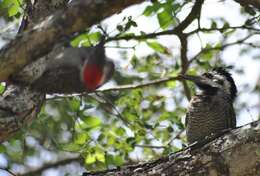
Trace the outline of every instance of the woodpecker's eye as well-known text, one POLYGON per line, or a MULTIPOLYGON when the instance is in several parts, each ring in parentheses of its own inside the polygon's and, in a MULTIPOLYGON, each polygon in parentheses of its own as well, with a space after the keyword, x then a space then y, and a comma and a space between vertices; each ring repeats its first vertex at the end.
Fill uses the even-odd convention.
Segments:
POLYGON ((210 73, 204 73, 203 76, 208 77, 206 78, 212 79, 213 77, 214 76, 210 73))

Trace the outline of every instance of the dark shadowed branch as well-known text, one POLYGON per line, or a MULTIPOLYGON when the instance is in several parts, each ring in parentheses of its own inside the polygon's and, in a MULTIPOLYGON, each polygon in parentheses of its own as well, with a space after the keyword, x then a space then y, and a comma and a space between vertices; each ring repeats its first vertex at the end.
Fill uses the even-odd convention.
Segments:
MULTIPOLYGON (((188 69, 189 66, 188 61, 187 52, 188 48, 187 43, 187 36, 185 34, 182 34, 178 35, 178 36, 180 40, 181 45, 180 49, 181 63, 181 73, 184 74, 185 74, 188 69)), ((182 80, 182 83, 184 88, 184 92, 188 100, 192 99, 191 98, 191 93, 186 81, 187 80, 182 80)))
POLYGON ((260 10, 260 0, 234 0, 237 2, 242 6, 248 7, 246 6, 252 6, 260 10))

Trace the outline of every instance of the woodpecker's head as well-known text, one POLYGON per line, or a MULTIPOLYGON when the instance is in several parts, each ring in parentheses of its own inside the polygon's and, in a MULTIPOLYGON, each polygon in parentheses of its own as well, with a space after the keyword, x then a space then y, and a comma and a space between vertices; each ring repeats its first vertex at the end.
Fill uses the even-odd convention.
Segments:
POLYGON ((87 90, 92 91, 93 91, 102 85, 112 77, 114 70, 114 63, 110 60, 106 58, 105 53, 104 44, 105 43, 101 42, 96 46, 91 48, 91 50, 86 50, 86 54, 82 57, 83 63, 81 71, 81 78, 87 90))
POLYGON ((234 81, 230 73, 225 70, 225 69, 221 67, 217 67, 212 70, 213 71, 207 72, 205 73, 200 76, 184 75, 180 75, 181 78, 192 81, 193 82, 203 91, 206 93, 210 94, 220 91, 224 93, 229 95, 233 101, 235 98, 237 93, 237 89, 234 81))

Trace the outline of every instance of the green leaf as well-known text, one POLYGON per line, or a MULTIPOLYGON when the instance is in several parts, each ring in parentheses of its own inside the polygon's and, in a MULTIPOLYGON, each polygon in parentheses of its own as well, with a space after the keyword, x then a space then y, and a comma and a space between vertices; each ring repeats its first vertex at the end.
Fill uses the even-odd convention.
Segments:
POLYGON ((85 163, 88 164, 92 164, 96 162, 96 158, 94 154, 88 154, 86 158, 85 159, 85 163))
POLYGON ((106 165, 113 165, 114 161, 113 163, 113 155, 107 154, 106 153, 105 158, 106 165))
POLYGON ((121 166, 123 164, 124 160, 122 156, 118 155, 116 156, 114 156, 113 161, 116 166, 121 166))
MULTIPOLYGON (((208 62, 213 58, 213 54, 216 52, 212 50, 209 50, 209 51, 202 53, 199 60, 203 62, 208 62)), ((213 47, 212 46, 208 44, 207 44, 205 48, 205 49, 209 49, 213 47)))
POLYGON ((154 11, 154 7, 152 6, 147 6, 143 12, 143 15, 146 16, 150 16, 154 11))
POLYGON ((168 49, 164 46, 158 42, 157 41, 147 42, 149 41, 146 42, 149 47, 158 52, 165 54, 169 54, 168 49))
POLYGON ((230 27, 230 24, 226 22, 225 22, 222 28, 225 28, 226 29, 230 27))
POLYGON ((171 88, 175 88, 177 84, 176 85, 176 81, 170 81, 166 83, 167 87, 173 89, 171 88))
POLYGON ((147 6, 144 11, 143 14, 145 16, 150 16, 154 13, 155 13, 159 10, 161 6, 160 7, 160 3, 156 3, 158 2, 155 3, 152 5, 147 6))
POLYGON ((78 144, 85 144, 90 138, 88 134, 83 132, 79 133, 77 133, 77 135, 75 139, 75 143, 78 144))
POLYGON ((115 133, 119 136, 123 136, 125 133, 125 129, 123 128, 116 128, 115 133))
POLYGON ((96 151, 95 156, 96 156, 96 160, 97 160, 104 163, 105 161, 105 153, 102 151, 96 151))
POLYGON ((81 119, 82 121, 77 122, 79 123, 75 123, 75 129, 80 132, 83 130, 86 131, 94 129, 100 126, 101 124, 101 120, 99 118, 91 116, 86 116, 83 114, 82 113, 83 117, 81 117, 81 119))
POLYGON ((73 111, 76 112, 80 109, 80 100, 77 98, 75 97, 74 96, 70 102, 70 106, 73 111))
POLYGON ((101 120, 99 118, 91 116, 86 116, 84 120, 84 121, 88 126, 92 128, 97 127, 101 125, 101 120))
POLYGON ((165 10, 157 14, 157 18, 160 26, 162 29, 165 29, 169 27, 169 26, 174 24, 175 22, 174 18, 168 10, 165 10))
POLYGON ((5 90, 5 86, 2 82, 0 85, 0 94, 3 94, 5 90))
POLYGON ((6 147, 4 145, 0 145, 0 153, 5 153, 6 151, 6 147))
POLYGON ((74 143, 71 143, 63 145, 61 147, 62 150, 67 151, 74 152, 72 151, 76 152, 78 151, 83 147, 81 145, 74 143))
POLYGON ((116 27, 119 32, 123 32, 124 30, 123 26, 121 25, 117 25, 117 27, 116 27))
POLYGON ((0 9, 7 9, 8 15, 10 17, 15 16, 20 10, 20 6, 18 0, 4 0, 1 2, 0 9))
POLYGON ((138 62, 138 59, 136 55, 137 54, 134 54, 131 59, 131 64, 133 67, 137 67, 136 66, 138 62))
POLYGON ((216 27, 217 29, 217 23, 214 21, 212 21, 211 24, 211 28, 215 29, 216 27))
POLYGON ((93 46, 95 44, 99 42, 102 35, 100 32, 94 32, 92 33, 82 34, 78 36, 74 39, 71 41, 71 45, 74 47, 82 46, 87 47, 93 46))

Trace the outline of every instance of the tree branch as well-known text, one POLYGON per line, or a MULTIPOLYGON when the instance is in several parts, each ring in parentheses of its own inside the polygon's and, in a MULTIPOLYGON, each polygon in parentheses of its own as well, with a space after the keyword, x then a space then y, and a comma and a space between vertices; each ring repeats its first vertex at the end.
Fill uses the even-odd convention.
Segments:
POLYGON ((254 35, 258 35, 257 33, 255 34, 250 34, 241 39, 237 40, 237 41, 225 44, 224 44, 220 46, 209 48, 205 48, 200 51, 188 61, 188 65, 189 65, 195 60, 202 54, 206 52, 208 52, 214 50, 223 50, 228 47, 231 46, 233 46, 239 44, 243 44, 248 45, 252 47, 257 47, 257 45, 253 45, 250 43, 245 43, 245 41, 252 37, 254 35))
POLYGON ((0 170, 6 171, 8 173, 12 176, 16 176, 14 173, 7 168, 4 168, 0 167, 0 170))
POLYGON ((118 37, 119 36, 109 38, 107 41, 127 40, 133 39, 138 40, 150 38, 156 38, 157 36, 166 35, 170 35, 175 34, 175 35, 183 33, 183 30, 191 24, 193 20, 197 18, 200 13, 201 7, 204 1, 205 0, 197 0, 194 5, 187 17, 176 27, 174 29, 160 32, 147 34, 143 35, 128 36, 124 36, 118 37))
POLYGON ((250 5, 260 10, 260 0, 234 0, 237 2, 241 5, 244 6, 250 6, 250 5))
POLYGON ((27 172, 22 174, 19 174, 19 176, 32 176, 39 175, 44 171, 48 169, 57 167, 62 166, 69 164, 73 162, 82 162, 82 159, 80 157, 76 156, 77 157, 73 157, 64 159, 58 161, 45 164, 43 166, 33 170, 27 172))
POLYGON ((251 27, 244 25, 240 25, 242 26, 228 26, 211 28, 198 28, 190 32, 189 32, 185 34, 190 35, 200 32, 205 32, 220 31, 218 32, 223 33, 225 31, 230 30, 234 30, 238 29, 251 31, 260 32, 260 29, 256 28, 249 26, 251 27))
POLYGON ((83 176, 133 176, 156 176, 161 175, 170 176, 189 175, 193 176, 202 175, 213 176, 218 175, 241 176, 251 176, 260 175, 259 163, 260 159, 259 151, 260 139, 260 121, 257 121, 231 131, 225 135, 218 138, 199 148, 188 147, 179 152, 171 154, 168 156, 160 158, 160 159, 142 164, 133 165, 106 171, 93 173, 83 173, 83 176))
POLYGON ((16 132, 27 125, 29 125, 32 121, 37 115, 45 98, 45 95, 41 93, 34 91, 33 91, 27 87, 13 86, 15 85, 9 85, 3 95, 0 96, 0 143, 6 140, 7 139, 16 132))
MULTIPOLYGON (((129 84, 125 85, 117 86, 111 88, 103 89, 99 89, 92 93, 103 92, 119 91, 128 90, 142 88, 144 87, 151 86, 164 83, 167 82, 177 80, 182 80, 182 78, 178 76, 173 76, 165 78, 157 79, 150 81, 142 83, 136 84, 129 84)), ((79 96, 84 96, 91 93, 85 93, 83 94, 62 95, 57 95, 53 97, 47 99, 50 100, 58 98, 61 98, 79 96)))
MULTIPOLYGON (((180 40, 181 46, 180 50, 181 60, 181 74, 185 74, 188 69, 189 65, 188 63, 187 52, 188 48, 187 43, 187 36, 185 34, 182 34, 178 35, 178 36, 180 40)), ((182 83, 184 88, 184 92, 188 100, 192 99, 191 98, 191 95, 190 90, 187 84, 186 80, 182 80, 182 83)))
POLYGON ((117 86, 112 88, 96 90, 96 92, 102 92, 117 91, 133 89, 135 89, 149 86, 163 83, 170 81, 178 80, 182 80, 182 78, 178 76, 172 76, 174 77, 163 78, 154 80, 144 83, 142 83, 134 85, 130 84, 132 85, 127 85, 117 86))

